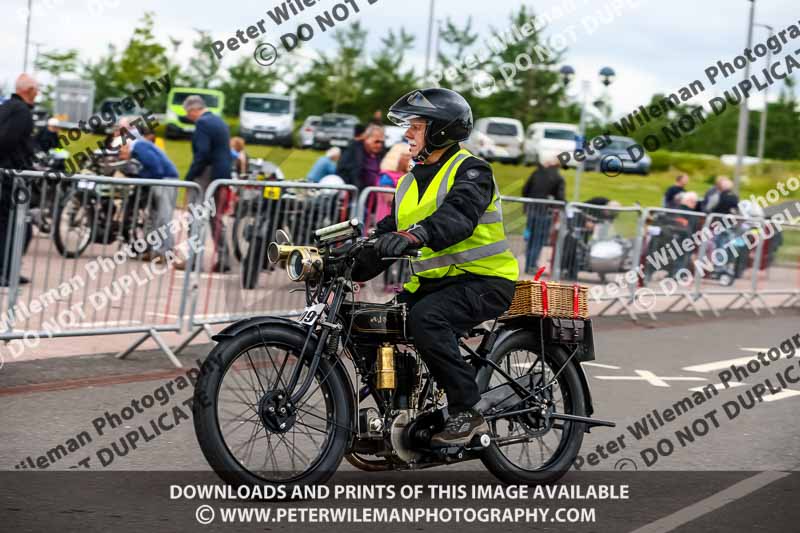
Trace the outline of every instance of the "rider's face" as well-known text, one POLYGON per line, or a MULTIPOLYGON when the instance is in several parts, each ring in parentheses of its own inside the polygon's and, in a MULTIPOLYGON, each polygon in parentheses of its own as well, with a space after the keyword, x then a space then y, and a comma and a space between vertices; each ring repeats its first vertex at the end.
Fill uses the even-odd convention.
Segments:
POLYGON ((405 138, 409 141, 410 152, 412 157, 416 157, 425 147, 425 135, 427 123, 422 119, 411 119, 410 125, 405 134, 405 138))

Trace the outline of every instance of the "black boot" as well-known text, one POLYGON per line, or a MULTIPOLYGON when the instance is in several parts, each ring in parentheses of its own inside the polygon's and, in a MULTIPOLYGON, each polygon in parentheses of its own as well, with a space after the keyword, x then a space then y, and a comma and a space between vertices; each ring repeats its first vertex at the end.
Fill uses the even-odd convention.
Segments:
POLYGON ((455 414, 451 414, 447 420, 443 431, 436 434, 431 438, 431 446, 435 448, 465 445, 470 442, 473 437, 478 434, 490 432, 490 428, 480 413, 471 408, 455 414))

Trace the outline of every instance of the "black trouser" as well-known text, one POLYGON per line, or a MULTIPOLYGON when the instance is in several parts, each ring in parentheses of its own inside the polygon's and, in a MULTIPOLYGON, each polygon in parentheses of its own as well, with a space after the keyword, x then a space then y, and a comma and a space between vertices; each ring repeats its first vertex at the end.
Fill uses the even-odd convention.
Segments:
POLYGON ((439 288, 412 293, 404 292, 398 295, 398 300, 409 304, 410 311, 408 324, 409 332, 413 336, 415 345, 437 383, 446 391, 448 402, 448 410, 451 414, 471 407, 481 399, 475 377, 475 368, 463 359, 458 344, 458 335, 466 332, 484 321, 496 318, 508 309, 513 298, 515 283, 501 278, 463 275, 451 278, 439 288))

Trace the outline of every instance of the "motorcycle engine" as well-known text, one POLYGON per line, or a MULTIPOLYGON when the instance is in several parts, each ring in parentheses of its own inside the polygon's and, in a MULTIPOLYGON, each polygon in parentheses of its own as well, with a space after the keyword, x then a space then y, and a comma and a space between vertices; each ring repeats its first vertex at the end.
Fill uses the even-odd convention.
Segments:
POLYGON ((408 430, 413 427, 412 425, 415 415, 414 410, 407 409, 399 412, 392 422, 390 438, 391 444, 393 449, 396 453, 397 457, 405 462, 410 462, 418 460, 423 454, 410 448, 410 440, 407 435, 408 430))

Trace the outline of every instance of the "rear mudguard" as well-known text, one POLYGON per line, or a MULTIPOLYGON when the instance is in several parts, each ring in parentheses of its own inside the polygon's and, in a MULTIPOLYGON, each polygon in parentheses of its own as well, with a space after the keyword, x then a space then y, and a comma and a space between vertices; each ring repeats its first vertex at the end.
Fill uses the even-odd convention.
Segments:
MULTIPOLYGON (((284 317, 266 316, 259 316, 241 320, 231 324, 211 338, 216 342, 222 342, 227 339, 231 338, 251 328, 255 328, 265 326, 285 328, 293 330, 307 336, 308 331, 307 327, 293 320, 284 317)), ((351 415, 349 420, 354 421, 357 414, 357 408, 354 398, 355 394, 352 382, 345 368, 341 359, 338 357, 334 363, 335 370, 351 392, 348 396, 348 408, 351 415)), ((313 354, 318 340, 317 335, 313 335, 306 352, 308 354, 313 354)), ((325 357, 324 352, 322 357, 325 357)))
MULTIPOLYGON (((575 365, 583 390, 586 403, 586 416, 591 416, 593 413, 593 404, 591 394, 586 376, 580 363, 576 360, 574 360, 575 365)), ((498 331, 494 346, 498 346, 509 337, 520 331, 526 330, 529 328, 517 327, 501 327, 498 331)), ((545 350, 549 346, 559 346, 558 344, 546 344, 545 350)), ((491 367, 485 367, 481 370, 489 371, 491 367)), ((570 347, 564 346, 565 350, 570 347)), ((538 332, 538 328, 534 330, 538 332)))

